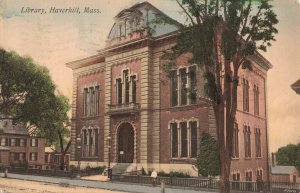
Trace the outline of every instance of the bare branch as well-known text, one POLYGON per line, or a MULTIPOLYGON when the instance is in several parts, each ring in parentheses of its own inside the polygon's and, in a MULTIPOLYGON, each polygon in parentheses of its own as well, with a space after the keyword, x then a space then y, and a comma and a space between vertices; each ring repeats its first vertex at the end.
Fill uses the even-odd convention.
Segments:
POLYGON ((195 25, 195 23, 192 17, 184 7, 178 0, 176 0, 176 1, 181 8, 185 13, 190 20, 193 25, 195 25))

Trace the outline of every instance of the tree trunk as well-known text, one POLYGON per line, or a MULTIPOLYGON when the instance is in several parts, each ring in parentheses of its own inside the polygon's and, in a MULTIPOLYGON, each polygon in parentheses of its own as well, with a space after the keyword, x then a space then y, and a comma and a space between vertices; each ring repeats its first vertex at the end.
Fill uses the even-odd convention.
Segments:
POLYGON ((58 131, 59 140, 60 144, 61 154, 60 165, 60 169, 63 170, 65 169, 65 164, 64 160, 65 156, 66 155, 69 148, 71 144, 71 139, 68 143, 65 149, 64 150, 63 143, 63 137, 60 131, 58 131))

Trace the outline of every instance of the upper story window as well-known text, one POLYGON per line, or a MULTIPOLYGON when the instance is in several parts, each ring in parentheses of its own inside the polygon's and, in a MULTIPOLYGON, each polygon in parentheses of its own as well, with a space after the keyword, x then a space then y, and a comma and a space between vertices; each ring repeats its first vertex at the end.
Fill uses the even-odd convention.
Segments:
POLYGON ((256 157, 260 158, 261 156, 261 130, 258 128, 256 128, 255 131, 255 141, 256 153, 256 157))
POLYGON ((171 86, 170 84, 171 90, 171 106, 184 105, 195 104, 197 101, 197 85, 196 70, 196 66, 189 66, 191 67, 182 68, 170 72, 170 78, 171 86))
POLYGON ((16 139, 15 138, 11 138, 10 141, 10 146, 14 147, 14 146, 18 145, 16 143, 16 139))
POLYGON ((258 85, 254 85, 253 89, 254 97, 254 115, 259 115, 259 89, 258 85))
POLYGON ((84 88, 83 95, 83 115, 86 116, 95 116, 99 115, 99 94, 100 94, 99 90, 99 86, 94 86, 92 87, 84 88))
POLYGON ((243 111, 248 112, 249 112, 249 81, 244 78, 243 79, 242 83, 243 81, 243 111))
POLYGON ((236 122, 234 125, 233 139, 232 150, 232 158, 239 158, 239 132, 238 125, 236 122))
POLYGON ((20 139, 20 145, 21 147, 25 147, 26 145, 26 139, 20 139))
POLYGON ((244 144, 245 152, 244 150, 245 154, 245 158, 251 158, 251 135, 250 126, 244 125, 244 144))
POLYGON ((136 103, 137 82, 137 75, 135 74, 130 74, 129 70, 127 69, 125 70, 123 70, 122 78, 117 78, 116 81, 116 103, 119 104, 123 104, 136 103))
POLYGON ((8 139, 6 138, 1 138, 1 146, 8 146, 8 139))
POLYGON ((31 147, 38 147, 38 139, 32 139, 30 140, 31 142, 31 147))

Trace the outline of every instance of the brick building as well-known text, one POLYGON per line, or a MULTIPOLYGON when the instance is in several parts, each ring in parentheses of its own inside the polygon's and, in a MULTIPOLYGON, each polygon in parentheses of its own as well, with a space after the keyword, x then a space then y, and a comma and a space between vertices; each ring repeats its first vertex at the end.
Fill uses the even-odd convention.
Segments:
POLYGON ((33 137, 29 135, 27 130, 24 125, 20 124, 13 124, 10 119, 2 119, 0 122, 0 166, 25 166, 26 163, 28 163, 28 166, 32 168, 40 168, 44 163, 44 159, 45 139, 43 138, 33 137))
MULTIPOLYGON (((199 150, 200 138, 203 132, 215 133, 215 122, 212 108, 206 99, 203 89, 204 81, 201 68, 188 63, 189 53, 176 59, 177 66, 167 75, 163 70, 161 59, 163 52, 171 48, 176 42, 176 34, 181 24, 174 21, 175 24, 157 25, 154 34, 150 29, 154 27, 150 21, 158 14, 165 14, 147 2, 144 2, 123 10, 114 18, 115 22, 108 36, 106 47, 93 56, 68 63, 67 66, 73 70, 73 85, 72 128, 71 133, 72 143, 71 160, 76 161, 80 159, 82 165, 107 165, 109 160, 114 164, 121 163, 132 163, 131 167, 137 169, 143 168, 147 170, 188 172, 193 175, 197 175, 197 171, 193 165, 196 161, 196 157, 199 150)), ((268 149, 266 111, 266 89, 267 71, 273 66, 258 53, 250 59, 254 64, 252 71, 244 70, 240 72, 240 85, 238 89, 238 109, 236 118, 234 148, 232 162, 232 179, 254 181, 261 177, 265 180, 269 177, 268 160, 268 149)))

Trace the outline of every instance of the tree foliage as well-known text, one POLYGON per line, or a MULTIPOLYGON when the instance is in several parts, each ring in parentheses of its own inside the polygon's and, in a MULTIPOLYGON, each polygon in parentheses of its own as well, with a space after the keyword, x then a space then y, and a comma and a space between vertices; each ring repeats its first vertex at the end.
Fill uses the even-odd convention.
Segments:
MULTIPOLYGON (((168 71, 176 66, 176 58, 186 53, 191 53, 192 57, 188 60, 192 64, 196 64, 204 70, 204 76, 206 80, 204 90, 212 105, 216 121, 216 127, 217 139, 220 155, 220 191, 224 193, 230 193, 230 188, 229 179, 231 163, 231 155, 234 123, 237 107, 237 90, 239 82, 239 71, 241 68, 251 70, 252 66, 251 57, 261 57, 256 50, 266 51, 267 47, 271 46, 271 42, 275 40, 274 36, 277 32, 275 26, 278 22, 277 17, 273 10, 269 0, 176 0, 186 17, 186 24, 182 26, 178 33, 176 45, 166 52, 163 57, 166 63, 165 68, 168 71)), ((162 16, 154 22, 168 23, 173 21, 166 19, 162 16)))
POLYGON ((69 119, 67 115, 69 109, 68 98, 56 92, 56 87, 51 78, 48 69, 34 63, 30 57, 22 57, 14 52, 8 52, 0 48, 0 83, 1 87, 0 91, 0 113, 4 118, 11 117, 14 122, 21 122, 26 124, 28 129, 31 134, 46 138, 48 144, 58 144, 61 148, 61 152, 66 152, 71 144, 68 143, 67 149, 63 150, 63 146, 64 142, 69 135, 69 132, 67 128, 69 124, 69 119))
POLYGON ((216 176, 220 174, 220 164, 218 147, 217 142, 210 134, 206 133, 204 133, 201 139, 200 146, 200 151, 198 156, 197 157, 197 163, 199 174, 206 177, 209 176, 216 176))
POLYGON ((300 143, 296 145, 294 144, 289 144, 286 146, 279 148, 277 152, 275 153, 276 157, 276 161, 278 165, 295 166, 300 173, 300 143))

